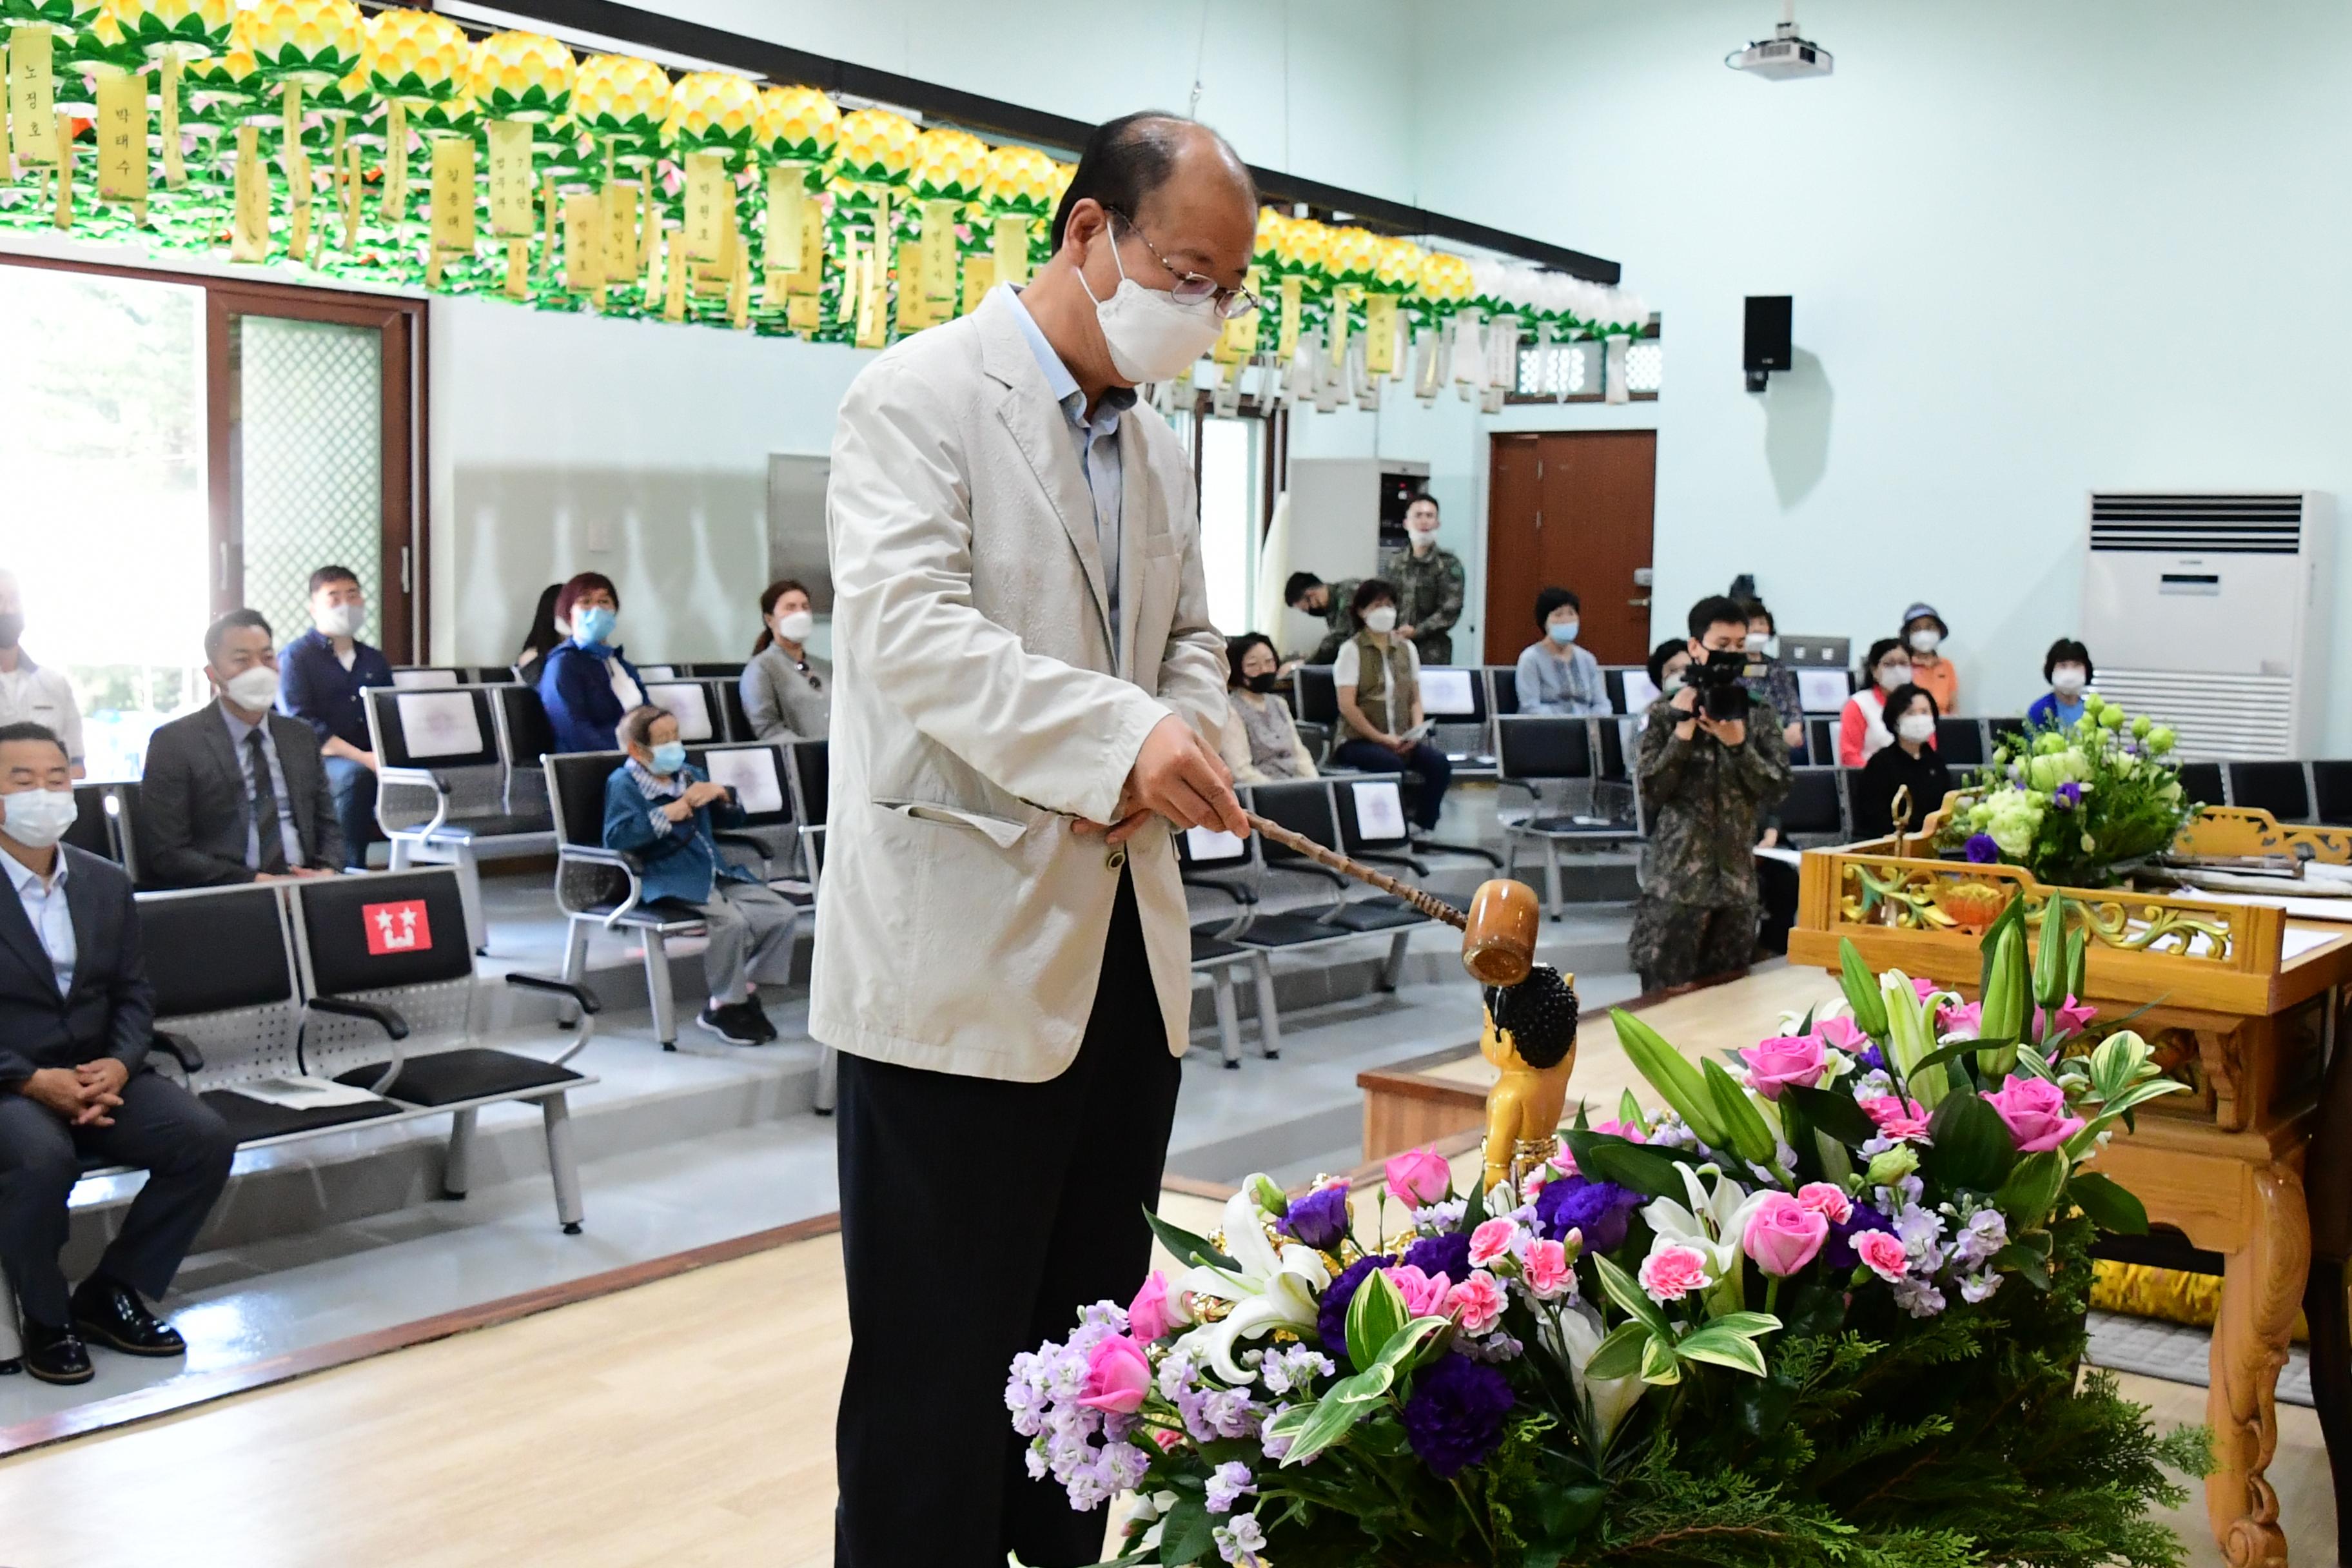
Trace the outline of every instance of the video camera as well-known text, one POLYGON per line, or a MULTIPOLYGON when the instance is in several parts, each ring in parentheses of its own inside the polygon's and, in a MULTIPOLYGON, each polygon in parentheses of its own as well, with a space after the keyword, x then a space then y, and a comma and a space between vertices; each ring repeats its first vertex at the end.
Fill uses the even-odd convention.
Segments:
POLYGON ((1695 662, 1686 671, 1685 679, 1699 691, 1703 712, 1714 722, 1747 720, 1752 701, 1741 680, 1750 673, 1752 662, 1745 649, 1711 650, 1704 662, 1695 662))

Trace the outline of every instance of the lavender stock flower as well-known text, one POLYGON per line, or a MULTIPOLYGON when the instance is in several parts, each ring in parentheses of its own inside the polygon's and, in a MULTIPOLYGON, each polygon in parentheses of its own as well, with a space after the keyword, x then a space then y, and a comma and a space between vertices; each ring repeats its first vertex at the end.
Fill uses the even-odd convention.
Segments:
POLYGON ((1206 1507, 1209 1513, 1229 1513, 1242 1495, 1256 1492, 1254 1478, 1247 1466, 1239 1461, 1228 1461, 1217 1467, 1206 1481, 1206 1507))

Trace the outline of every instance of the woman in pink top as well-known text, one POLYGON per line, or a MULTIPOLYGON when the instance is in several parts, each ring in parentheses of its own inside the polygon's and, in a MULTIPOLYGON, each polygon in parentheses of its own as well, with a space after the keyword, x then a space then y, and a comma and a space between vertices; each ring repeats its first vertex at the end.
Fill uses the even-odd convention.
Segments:
POLYGON ((1838 742, 1838 763, 1842 766, 1857 768, 1894 740, 1882 717, 1886 694, 1914 679, 1910 657, 1899 640, 1884 637, 1870 646, 1863 668, 1868 682, 1850 698, 1841 711, 1838 742))

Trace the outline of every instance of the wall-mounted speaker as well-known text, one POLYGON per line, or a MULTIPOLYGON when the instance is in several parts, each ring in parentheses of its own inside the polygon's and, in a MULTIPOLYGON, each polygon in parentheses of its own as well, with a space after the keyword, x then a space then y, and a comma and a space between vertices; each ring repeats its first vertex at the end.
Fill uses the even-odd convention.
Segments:
POLYGON ((1791 369, 1792 296, 1751 296, 1746 298, 1743 365, 1749 392, 1765 391, 1769 372, 1791 369))

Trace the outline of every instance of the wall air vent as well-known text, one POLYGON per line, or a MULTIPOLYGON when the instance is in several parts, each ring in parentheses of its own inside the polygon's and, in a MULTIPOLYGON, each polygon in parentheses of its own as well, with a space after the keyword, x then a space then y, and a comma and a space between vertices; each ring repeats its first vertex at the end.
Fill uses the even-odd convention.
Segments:
POLYGON ((2303 495, 2213 495, 2093 494, 2090 545, 2093 551, 2281 554, 2294 554, 2300 549, 2304 521, 2303 495))

